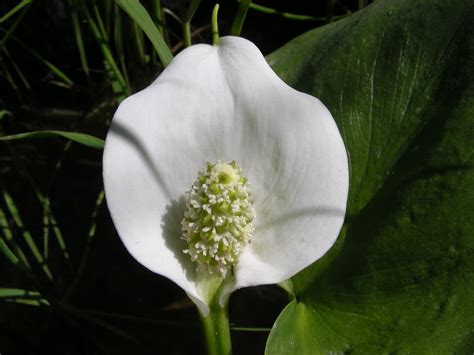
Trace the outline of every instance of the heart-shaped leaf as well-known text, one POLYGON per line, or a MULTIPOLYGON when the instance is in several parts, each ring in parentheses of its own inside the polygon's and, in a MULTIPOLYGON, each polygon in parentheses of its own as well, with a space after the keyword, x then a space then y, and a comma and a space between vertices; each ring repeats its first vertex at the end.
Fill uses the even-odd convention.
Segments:
POLYGON ((474 250, 474 42, 473 1, 412 0, 379 0, 364 10, 344 20, 302 35, 268 57, 270 63, 281 77, 294 88, 318 96, 335 117, 348 150, 351 171, 348 213, 345 226, 337 244, 324 258, 292 279, 287 285, 294 297, 275 323, 267 344, 266 354, 359 354, 402 353, 423 354, 472 353, 474 349, 474 311, 472 291, 474 284, 474 263, 471 256, 474 250))

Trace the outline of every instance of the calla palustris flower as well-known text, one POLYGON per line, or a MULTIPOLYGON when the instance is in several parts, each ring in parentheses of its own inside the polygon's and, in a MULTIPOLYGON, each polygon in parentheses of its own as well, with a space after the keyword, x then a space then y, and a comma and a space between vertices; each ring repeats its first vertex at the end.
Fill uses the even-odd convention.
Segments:
POLYGON ((249 41, 236 37, 222 37, 217 46, 198 44, 183 50, 150 86, 126 99, 117 110, 107 136, 104 154, 104 180, 107 203, 119 235, 131 255, 147 268, 170 279, 183 288, 196 304, 203 315, 208 314, 210 301, 217 295, 224 304, 231 291, 243 287, 282 282, 323 256, 336 240, 344 219, 348 190, 348 165, 345 147, 332 115, 319 100, 289 87, 273 72, 258 49, 249 41), (232 187, 224 186, 223 182, 231 178, 242 183, 232 187), (224 244, 234 242, 232 248, 224 244))

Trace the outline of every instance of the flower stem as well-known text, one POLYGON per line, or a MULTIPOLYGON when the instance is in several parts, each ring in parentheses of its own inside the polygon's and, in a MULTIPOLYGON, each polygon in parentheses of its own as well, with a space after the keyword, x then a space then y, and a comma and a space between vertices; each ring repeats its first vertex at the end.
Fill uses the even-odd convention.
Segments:
POLYGON ((210 313, 205 317, 200 313, 201 322, 203 330, 208 355, 228 355, 232 354, 232 350, 227 304, 222 308, 217 300, 210 305, 210 313))
POLYGON ((213 45, 218 45, 219 38, 218 21, 218 16, 219 4, 215 4, 214 8, 213 9, 211 22, 212 24, 212 39, 213 45))

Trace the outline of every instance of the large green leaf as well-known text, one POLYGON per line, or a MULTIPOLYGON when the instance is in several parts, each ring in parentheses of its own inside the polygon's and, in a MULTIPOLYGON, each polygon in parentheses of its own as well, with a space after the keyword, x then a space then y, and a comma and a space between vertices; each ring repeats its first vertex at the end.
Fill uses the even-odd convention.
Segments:
POLYGON ((474 245, 474 69, 474 14, 472 1, 418 0, 379 0, 364 10, 342 21, 302 35, 268 57, 276 72, 293 87, 319 97, 333 113, 345 141, 350 161, 350 191, 347 220, 337 245, 321 260, 295 277, 286 285, 294 295, 294 299, 284 310, 274 325, 267 344, 267 354, 453 354, 472 354, 474 350, 474 245))

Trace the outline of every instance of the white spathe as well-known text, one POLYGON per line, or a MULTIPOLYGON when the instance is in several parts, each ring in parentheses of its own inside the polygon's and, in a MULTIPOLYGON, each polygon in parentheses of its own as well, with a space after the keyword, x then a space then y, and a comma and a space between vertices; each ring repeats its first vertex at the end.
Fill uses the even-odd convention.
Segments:
POLYGON ((249 180, 256 210, 255 231, 251 243, 246 247, 234 269, 234 278, 228 281, 222 299, 235 289, 248 286, 276 283, 286 280, 324 255, 336 240, 344 219, 348 192, 348 161, 342 138, 330 113, 318 99, 292 89, 273 72, 258 49, 250 41, 237 37, 222 37, 218 46, 199 44, 183 50, 150 86, 126 99, 117 110, 107 136, 103 160, 103 172, 107 203, 119 235, 131 255, 147 268, 172 280, 186 291, 205 316, 208 312, 209 299, 198 285, 203 275, 196 275, 196 266, 183 251, 187 243, 181 239, 180 223, 184 212, 183 196, 195 180, 200 169, 208 162, 236 160, 249 180))

